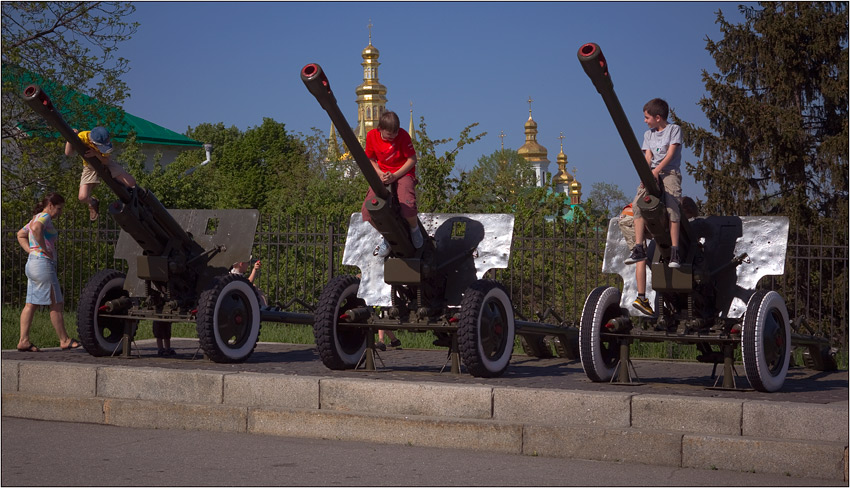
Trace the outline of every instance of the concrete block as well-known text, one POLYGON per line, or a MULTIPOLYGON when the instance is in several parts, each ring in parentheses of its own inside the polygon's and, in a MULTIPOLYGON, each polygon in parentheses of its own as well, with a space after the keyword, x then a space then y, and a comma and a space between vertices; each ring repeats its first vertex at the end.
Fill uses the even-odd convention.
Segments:
POLYGON ((69 396, 96 397, 97 372, 98 366, 94 365, 73 364, 47 361, 26 361, 19 364, 19 391, 29 393, 60 396, 69 396))
POLYGON ((205 404, 186 404, 152 401, 116 399, 104 399, 104 418, 106 424, 127 427, 138 427, 162 429, 215 431, 222 432, 246 432, 247 426, 247 407, 205 404))
POLYGON ((18 391, 18 383, 19 361, 7 360, 1 360, 0 365, 0 389, 3 392, 13 392, 18 391))
POLYGON ((483 386, 449 385, 442 383, 419 383, 396 381, 375 381, 355 379, 323 379, 320 383, 320 409, 325 410, 366 412, 371 413, 444 417, 464 419, 491 419, 492 399, 492 387, 483 386))
POLYGON ((160 368, 103 367, 98 370, 97 396, 102 397, 134 399, 193 404, 201 404, 206 403, 221 404, 223 395, 223 373, 194 370, 172 370, 160 368))
POLYGON ((223 403, 231 405, 262 406, 293 408, 319 408, 319 377, 252 373, 239 373, 224 376, 224 384, 223 403))
POLYGON ((735 435, 741 435, 742 411, 742 400, 664 395, 634 395, 632 399, 632 427, 645 430, 659 429, 695 433, 735 435))
POLYGON ((536 424, 525 424, 524 430, 522 454, 615 462, 621 462, 671 466, 681 466, 681 439, 683 434, 669 431, 663 432, 632 429, 613 429, 594 427, 570 426, 556 426, 536 424))
POLYGON ((493 399, 493 418, 498 420, 559 425, 566 424, 575 424, 589 426, 629 428, 630 424, 631 393, 590 392, 518 388, 494 388, 493 399))
POLYGON ((743 436, 765 437, 785 439, 820 440, 848 443, 848 410, 847 405, 832 404, 810 404, 786 402, 748 401, 743 403, 743 417, 742 432, 743 436))
POLYGON ((89 423, 103 423, 104 419, 103 412, 103 400, 98 398, 89 398, 65 396, 52 396, 15 392, 15 393, 2 393, 2 416, 44 420, 89 423))
POLYGON ((719 469, 760 473, 769 473, 799 477, 843 480, 845 475, 845 445, 841 443, 816 441, 781 440, 735 436, 714 436, 685 434, 682 443, 682 468, 719 469))
POLYGON ((453 420, 438 418, 395 415, 356 414, 318 410, 272 409, 249 408, 248 433, 355 441, 475 450, 519 454, 522 449, 522 425, 480 420, 453 420))

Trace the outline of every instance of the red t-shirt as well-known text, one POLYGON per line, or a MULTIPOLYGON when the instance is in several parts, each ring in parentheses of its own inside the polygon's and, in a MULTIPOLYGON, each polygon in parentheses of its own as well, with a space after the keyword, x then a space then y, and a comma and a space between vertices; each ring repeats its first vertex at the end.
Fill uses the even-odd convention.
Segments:
MULTIPOLYGON (((415 155, 415 151, 409 134, 403 129, 399 128, 398 134, 392 142, 386 142, 381 137, 379 129, 371 129, 367 134, 365 151, 366 155, 372 160, 376 160, 380 169, 384 171, 394 172, 403 166, 407 159, 415 155)), ((415 165, 407 174, 415 176, 415 165)))

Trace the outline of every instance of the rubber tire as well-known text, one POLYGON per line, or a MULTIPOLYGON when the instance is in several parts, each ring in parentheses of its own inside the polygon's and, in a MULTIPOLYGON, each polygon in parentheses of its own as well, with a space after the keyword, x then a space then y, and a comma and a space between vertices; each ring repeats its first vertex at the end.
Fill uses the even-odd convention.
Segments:
POLYGON ((819 345, 810 345, 804 348, 802 356, 805 367, 817 371, 836 371, 838 368, 835 354, 828 345, 823 344, 819 345))
MULTIPOLYGON (((130 296, 123 288, 126 276, 123 272, 112 269, 107 269, 96 273, 86 284, 81 293, 77 313, 77 332, 80 342, 86 351, 93 356, 99 357, 112 355, 116 350, 122 339, 127 319, 98 319, 99 308, 107 301, 123 296, 130 296)), ((139 320, 130 320, 133 326, 131 332, 131 340, 135 336, 139 320)))
POLYGON ((196 318, 196 328, 201 347, 209 358, 216 363, 237 363, 245 361, 253 352, 258 341, 261 327, 260 308, 256 290, 248 280, 240 275, 229 273, 215 278, 212 285, 201 293, 196 318))
POLYGON ((569 337, 565 339, 559 336, 554 336, 552 340, 557 356, 563 358, 570 360, 578 360, 580 357, 580 353, 578 335, 578 329, 575 330, 575 335, 569 337))
POLYGON ((339 318, 346 310, 366 306, 365 301, 357 297, 360 281, 356 276, 343 275, 332 278, 322 291, 316 310, 313 330, 317 348, 320 357, 324 365, 331 370, 342 370, 355 368, 367 346, 368 329, 357 329, 340 332, 337 328, 339 318))
POLYGON ((755 390, 765 392, 773 392, 782 388, 790 363, 792 346, 791 341, 790 323, 785 303, 781 296, 774 291, 757 290, 749 299, 744 317, 741 342, 743 363, 748 381, 755 390))
POLYGON ((524 353, 529 357, 542 358, 551 358, 554 356, 548 343, 545 336, 539 335, 534 335, 524 336, 520 335, 520 343, 524 353))
POLYGON ((623 313, 619 305, 620 299, 620 293, 618 289, 613 287, 598 287, 589 294, 583 307, 579 328, 579 354, 583 369, 585 373, 591 381, 598 382, 608 381, 613 377, 619 357, 619 344, 612 342, 602 343, 601 336, 605 325, 612 319, 622 316, 623 313))
POLYGON ((515 320, 511 301, 506 291, 498 282, 491 280, 477 280, 465 290, 460 306, 461 310, 458 325, 458 344, 461 358, 469 373, 476 377, 497 377, 502 375, 507 368, 513 351, 515 335, 515 320))

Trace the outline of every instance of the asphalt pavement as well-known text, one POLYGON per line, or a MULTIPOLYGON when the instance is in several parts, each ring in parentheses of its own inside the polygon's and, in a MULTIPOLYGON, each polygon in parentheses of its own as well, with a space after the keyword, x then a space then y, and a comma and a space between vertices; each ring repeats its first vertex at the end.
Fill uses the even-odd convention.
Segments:
POLYGON ((2 464, 0 482, 3 486, 846 486, 847 482, 756 473, 681 468, 504 454, 487 452, 327 440, 198 431, 142 429, 90 424, 43 421, 2 417, 2 464))

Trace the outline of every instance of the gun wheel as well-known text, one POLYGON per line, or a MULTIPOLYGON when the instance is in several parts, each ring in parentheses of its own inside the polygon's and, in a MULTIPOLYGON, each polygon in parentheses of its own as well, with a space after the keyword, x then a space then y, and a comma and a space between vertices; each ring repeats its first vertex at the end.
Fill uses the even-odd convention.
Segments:
POLYGON ((361 279, 350 276, 338 276, 330 280, 321 293, 316 310, 313 330, 318 352, 322 361, 327 368, 334 370, 351 369, 355 367, 366 349, 368 329, 339 329, 339 317, 349 310, 365 306, 365 301, 356 297, 361 279))
POLYGON ((499 283, 491 280, 478 280, 465 290, 460 306, 461 310, 458 334, 458 343, 460 354, 469 373, 476 377, 497 377, 503 374, 509 363, 513 349, 515 334, 515 324, 512 303, 507 293, 499 283))
POLYGON ((619 305, 620 293, 618 289, 613 287, 598 287, 588 295, 582 311, 579 328, 579 354, 583 369, 590 380, 596 382, 608 381, 613 377, 619 357, 619 345, 615 340, 603 339, 602 334, 608 322, 623 315, 619 305))
POLYGON ((196 327, 201 347, 210 359, 218 363, 233 363, 245 361, 253 352, 258 341, 261 326, 258 296, 256 290, 248 280, 239 275, 229 273, 216 277, 211 287, 201 292, 196 320, 196 327))
POLYGON ((109 301, 129 294, 124 290, 125 274, 117 270, 107 269, 97 273, 90 279, 81 292, 77 313, 77 331, 80 342, 89 354, 96 357, 112 355, 117 350, 123 336, 126 324, 130 322, 131 328, 130 340, 134 337, 139 320, 134 320, 100 317, 99 308, 109 301))
POLYGON ((810 345, 804 349, 802 356, 805 367, 818 371, 834 371, 838 369, 835 351, 828 345, 823 344, 819 345, 810 345))
POLYGON ((552 340, 557 356, 563 358, 570 360, 577 360, 580 356, 578 336, 576 329, 575 334, 565 337, 554 336, 552 340))
POLYGON ((545 336, 539 335, 531 335, 529 336, 520 336, 520 344, 525 354, 530 357, 541 358, 551 358, 554 356, 550 346, 545 336))
POLYGON ((741 344, 743 361, 747 378, 751 386, 756 390, 766 392, 774 392, 782 387, 789 367, 791 355, 791 342, 790 323, 785 302, 779 294, 773 291, 757 290, 748 301, 744 318, 741 344))

